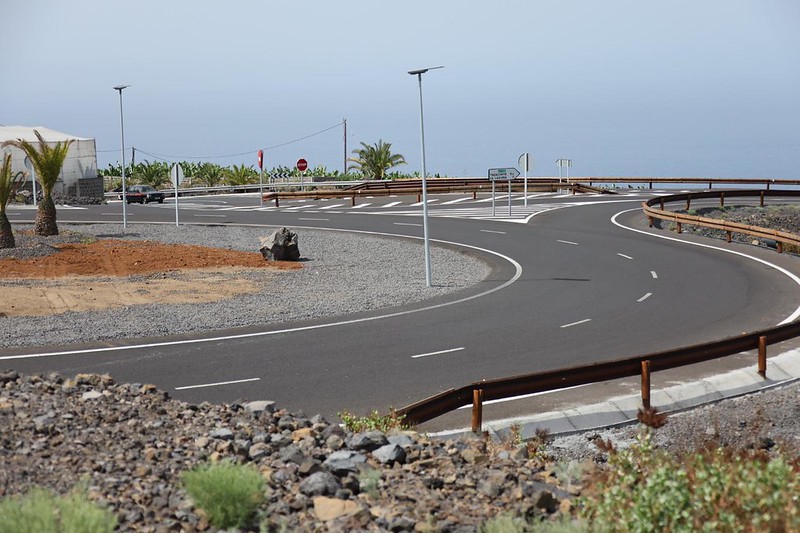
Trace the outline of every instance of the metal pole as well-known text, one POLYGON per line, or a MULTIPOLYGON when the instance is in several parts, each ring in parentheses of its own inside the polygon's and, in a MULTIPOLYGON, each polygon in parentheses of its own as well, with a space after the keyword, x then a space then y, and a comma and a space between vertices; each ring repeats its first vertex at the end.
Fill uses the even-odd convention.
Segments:
POLYGON ((493 219, 496 215, 495 210, 495 185, 496 181, 492 180, 492 215, 493 219))
POLYGON ((343 163, 343 172, 346 176, 347 172, 347 119, 344 117, 343 122, 344 126, 343 139, 344 152, 343 163))
POLYGON ((529 157, 527 153, 523 157, 525 158, 524 161, 524 206, 527 207, 528 205, 528 175, 527 177, 528 170, 529 160, 528 162, 529 157))
MULTIPOLYGON (((127 229, 127 217, 126 208, 127 202, 126 193, 125 158, 124 130, 123 107, 122 91, 129 86, 125 85, 120 85, 113 88, 119 92, 120 108, 121 142, 122 164, 121 178, 122 182, 122 201, 123 223, 123 228, 127 229)), ((176 196, 177 194, 177 188, 176 190, 176 196)))
POLYGON ((511 196, 512 190, 512 180, 508 180, 508 216, 511 217, 512 213, 512 200, 511 196))
POLYGON ((411 75, 416 75, 418 79, 420 102, 420 122, 422 181, 423 224, 424 248, 425 273, 426 279, 426 286, 431 287, 431 265, 429 239, 428 222, 427 187, 424 129, 423 99, 422 84, 422 74, 432 69, 444 68, 440 66, 411 71, 407 72, 411 75))

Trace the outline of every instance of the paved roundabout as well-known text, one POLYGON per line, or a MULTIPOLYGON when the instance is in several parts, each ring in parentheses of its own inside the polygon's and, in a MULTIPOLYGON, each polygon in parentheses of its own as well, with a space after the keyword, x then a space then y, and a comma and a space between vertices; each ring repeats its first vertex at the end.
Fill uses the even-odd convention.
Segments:
MULTIPOLYGON (((482 257, 493 265, 491 274, 476 286, 421 302, 349 315, 140 341, 124 339, 84 345, 13 348, 0 351, 1 365, 25 372, 108 372, 121 381, 153 383, 188 402, 273 399, 290 409, 332 415, 342 410, 361 412, 404 405, 440 391, 474 381, 618 358, 721 338, 775 325, 795 316, 800 287, 790 272, 799 270, 796 259, 746 245, 725 245, 740 255, 712 248, 686 245, 661 238, 645 227, 638 206, 646 194, 617 197, 544 195, 529 199, 528 207, 514 197, 511 217, 498 205, 494 219, 484 198, 475 202, 458 195, 435 197, 436 207, 431 206, 431 239, 482 257)), ((351 206, 335 202, 301 202, 261 207, 254 196, 197 198, 181 203, 181 222, 324 228, 420 238, 421 208, 410 198, 375 199, 373 205, 351 206)), ((80 209, 59 209, 59 221, 119 221, 119 203, 80 209)), ((174 221, 174 205, 130 206, 131 224, 174 221)), ((542 399, 526 399, 493 406, 493 416, 505 417, 541 409, 542 399)), ((32 210, 11 217, 14 224, 33 219, 32 210)), ((433 264, 433 283, 444 283, 433 264)), ((420 252, 420 277, 408 283, 424 283, 420 252)), ((450 422, 444 420, 428 429, 441 429, 450 422)))

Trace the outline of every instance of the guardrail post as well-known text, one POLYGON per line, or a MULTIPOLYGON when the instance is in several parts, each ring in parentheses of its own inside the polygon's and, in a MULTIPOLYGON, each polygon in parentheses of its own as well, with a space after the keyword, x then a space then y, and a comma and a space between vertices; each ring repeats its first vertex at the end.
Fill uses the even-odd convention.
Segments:
POLYGON ((726 231, 727 239, 726 237, 727 243, 731 243, 732 237, 732 231, 726 231))
POLYGON ((354 193, 351 198, 351 205, 354 206, 356 205, 356 196, 354 193))
POLYGON ((483 389, 474 389, 473 392, 472 424, 472 429, 473 433, 479 433, 482 428, 482 413, 483 393, 483 389))
POLYGON ((654 223, 654 218, 652 216, 648 216, 648 221, 649 227, 653 227, 654 223))
POLYGON ((691 198, 689 197, 687 197, 686 208, 687 211, 689 211, 691 202, 691 198))
POLYGON ((664 211, 664 201, 662 197, 660 200, 660 210, 664 211))
POLYGON ((680 234, 682 233, 682 224, 681 222, 677 222, 677 233, 680 234))
POLYGON ((783 251, 783 244, 781 241, 777 241, 776 244, 777 251, 778 253, 782 253, 783 251))
POLYGON ((275 206, 278 207, 279 207, 279 198, 276 194, 275 201, 275 206))
POLYGON ((767 340, 766 336, 759 336, 758 353, 758 373, 762 378, 766 379, 766 368, 767 340))
POLYGON ((473 200, 477 199, 477 190, 473 190, 473 200))
POLYGON ((760 194, 760 207, 764 207, 764 199, 765 195, 764 191, 761 191, 760 194))
POLYGON ((724 207, 725 194, 726 193, 722 192, 720 194, 720 207, 724 207))
POLYGON ((650 360, 645 360, 641 362, 641 388, 642 404, 644 409, 650 409, 651 405, 650 400, 650 360))
POLYGON ((652 191, 653 187, 653 182, 651 182, 653 181, 649 182, 649 189, 651 189, 652 191))
POLYGON ((422 201, 421 198, 421 193, 418 193, 417 196, 417 203, 418 203, 422 201))

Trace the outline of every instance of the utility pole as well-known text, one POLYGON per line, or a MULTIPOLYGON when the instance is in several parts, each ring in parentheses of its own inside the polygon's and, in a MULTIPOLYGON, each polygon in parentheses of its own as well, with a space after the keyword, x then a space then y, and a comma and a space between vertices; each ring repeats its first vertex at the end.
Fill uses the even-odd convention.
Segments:
POLYGON ((344 174, 347 174, 347 119, 343 118, 344 131, 343 136, 344 154, 343 165, 343 170, 344 174))

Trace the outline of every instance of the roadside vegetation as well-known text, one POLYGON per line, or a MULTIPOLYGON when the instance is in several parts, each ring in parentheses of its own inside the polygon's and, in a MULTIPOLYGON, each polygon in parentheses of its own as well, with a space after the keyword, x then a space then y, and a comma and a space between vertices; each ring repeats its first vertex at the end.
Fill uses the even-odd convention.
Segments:
POLYGON ((17 190, 22 183, 20 178, 24 177, 24 173, 19 172, 12 174, 11 163, 11 154, 4 154, 3 159, 2 166, 0 166, 0 249, 5 248, 15 248, 15 239, 10 222, 6 213, 6 208, 9 202, 15 195, 17 190))
POLYGON ((41 183, 43 195, 38 207, 34 230, 35 234, 41 236, 49 236, 58 234, 55 205, 52 198, 52 192, 60 174, 70 146, 73 142, 72 138, 66 141, 48 144, 37 130, 33 130, 38 140, 38 146, 22 139, 14 141, 6 141, 3 146, 13 146, 23 151, 30 160, 35 172, 37 181, 41 183))
POLYGON ((204 465, 183 474, 183 483, 187 491, 194 501, 196 506, 204 511, 210 523, 220 529, 245 528, 253 524, 260 506, 264 499, 265 480, 256 468, 226 461, 221 463, 204 465))
POLYGON ((23 496, 3 498, 0 502, 0 532, 19 533, 109 533, 115 530, 118 521, 112 512, 86 499, 85 491, 77 490, 66 496, 60 496, 40 488, 35 488, 23 496))

